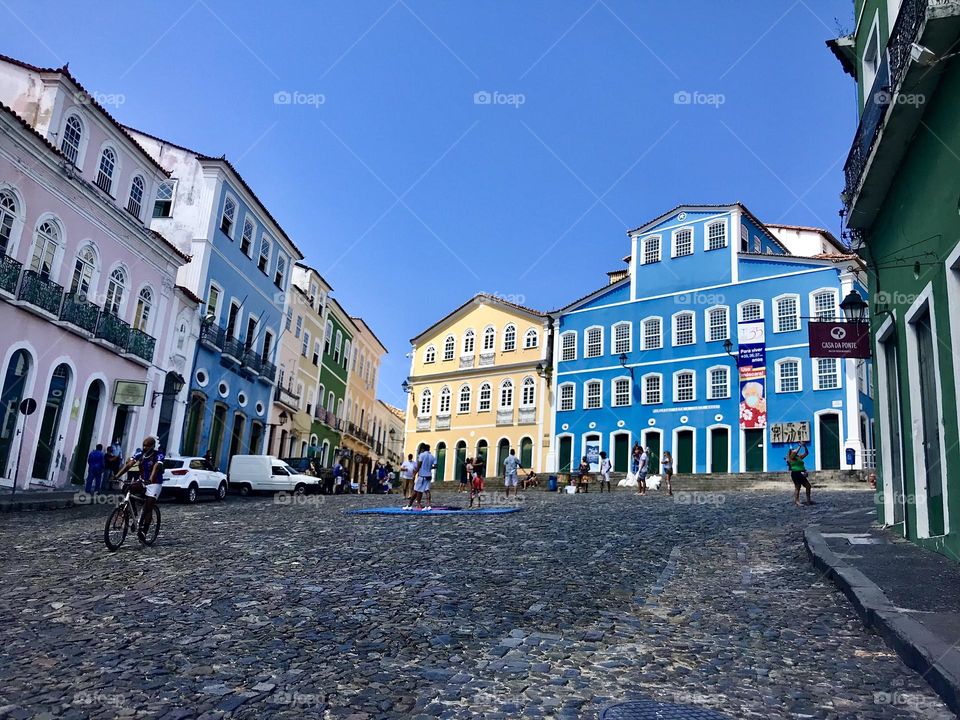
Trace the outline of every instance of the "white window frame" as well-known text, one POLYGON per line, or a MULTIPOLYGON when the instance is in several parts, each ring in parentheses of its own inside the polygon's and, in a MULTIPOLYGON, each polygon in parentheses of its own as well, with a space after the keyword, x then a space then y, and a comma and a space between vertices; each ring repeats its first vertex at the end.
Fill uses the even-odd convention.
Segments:
POLYGON ((584 358, 594 358, 603 356, 604 344, 604 327, 599 325, 594 325, 584 329, 584 358), (590 333, 593 331, 599 331, 599 341, 595 346, 599 348, 599 352, 592 354, 590 351, 591 346, 590 339, 590 333))
POLYGON ((629 321, 621 321, 614 324, 611 329, 611 351, 613 356, 618 356, 625 353, 627 354, 632 353, 633 349, 632 334, 633 323, 629 321), (618 347, 617 329, 626 327, 627 335, 625 340, 626 344, 625 348, 618 347))
POLYGON ((456 343, 456 338, 453 334, 449 334, 444 338, 443 362, 453 361, 455 358, 457 341, 456 343))
POLYGON ((726 305, 716 305, 705 310, 705 342, 721 342, 725 340, 730 339, 731 335, 730 326, 730 308, 726 305), (711 319, 711 315, 721 310, 724 314, 724 333, 722 337, 711 337, 712 328, 711 319))
POLYGON ((514 408, 516 401, 515 395, 516 389, 513 382, 510 378, 506 378, 498 385, 498 410, 506 411, 514 408), (509 388, 509 403, 504 403, 504 391, 509 388))
POLYGON ((773 331, 775 334, 791 332, 796 332, 802 329, 800 295, 796 293, 785 293, 772 298, 774 318, 773 319, 773 331), (796 311, 797 327, 785 330, 781 329, 781 317, 780 302, 787 299, 791 299, 795 302, 796 311))
POLYGON ((675 371, 672 375, 672 395, 674 403, 688 403, 697 401, 697 390, 696 386, 697 382, 696 371, 689 368, 685 368, 675 371), (680 386, 678 381, 680 375, 685 375, 688 374, 691 376, 691 386, 692 398, 681 400, 679 397, 680 386))
POLYGON ((112 198, 118 198, 119 194, 116 190, 118 186, 121 173, 121 164, 122 158, 121 154, 113 144, 108 141, 103 144, 97 157, 96 167, 94 169, 94 183, 100 190, 104 190, 112 198), (104 189, 99 184, 100 170, 104 155, 107 151, 111 152, 113 156, 113 165, 111 173, 109 177, 109 189, 104 189))
POLYGON ((809 304, 809 317, 820 321, 820 319, 817 313, 816 304, 816 298, 820 295, 830 294, 833 299, 833 315, 829 318, 823 318, 827 321, 836 321, 842 319, 842 314, 839 308, 840 296, 839 288, 821 287, 810 292, 808 300, 809 304))
POLYGON ((221 208, 221 213, 217 225, 217 229, 222 231, 223 220, 226 214, 226 209, 228 201, 233 203, 234 207, 234 216, 231 222, 230 232, 225 234, 233 241, 238 223, 240 208, 239 200, 230 192, 225 192, 223 204, 221 208))
POLYGON ((842 368, 840 358, 811 358, 811 366, 814 391, 830 391, 842 389, 842 368), (819 370, 821 361, 833 361, 836 368, 836 373, 837 383, 834 387, 825 388, 821 386, 821 375, 819 370))
POLYGON ((539 345, 539 334, 536 328, 529 328, 524 335, 524 349, 536 349, 539 345), (529 342, 531 337, 533 338, 533 343, 529 342))
POLYGON ((492 383, 488 382, 482 382, 478 389, 477 398, 477 412, 489 412, 492 408, 492 383), (486 399, 486 407, 483 406, 484 402, 484 390, 487 390, 488 395, 486 399))
POLYGON ((648 316, 641 321, 641 351, 659 350, 663 348, 664 341, 663 324, 663 318, 660 316, 648 316), (651 321, 657 321, 659 328, 657 335, 657 342, 656 346, 647 347, 646 342, 647 335, 646 326, 651 321))
POLYGON ((438 408, 438 415, 443 416, 447 416, 451 414, 452 402, 452 392, 449 386, 445 385, 441 388, 439 395, 438 408))
POLYGON ((524 408, 531 408, 536 406, 536 382, 531 376, 527 376, 521 381, 520 390, 520 402, 519 407, 524 408), (532 388, 532 398, 531 402, 526 402, 526 392, 528 388, 532 388))
POLYGON ((696 312, 685 310, 679 311, 671 316, 671 321, 672 347, 678 347, 694 346, 697 344, 696 321, 696 312), (677 337, 678 333, 677 320, 680 316, 689 316, 691 319, 691 325, 692 341, 688 343, 677 343, 677 337))
POLYGON ((496 327, 489 325, 483 329, 481 352, 485 353, 495 351, 496 347, 496 327), (488 345, 488 338, 489 340, 489 348, 488 345))
POLYGON ((731 383, 731 374, 729 365, 714 365, 706 369, 706 400, 717 400, 730 398, 732 394, 731 383), (726 387, 725 394, 721 395, 715 395, 713 385, 713 374, 717 371, 723 371, 726 377, 726 387))
POLYGON ((758 304, 760 309, 759 317, 758 317, 753 320, 765 320, 765 306, 763 300, 754 298, 756 299, 747 299, 737 304, 737 316, 739 322, 745 322, 744 313, 744 309, 747 305, 754 304, 758 304))
POLYGON ((458 391, 458 414, 469 414, 472 402, 472 390, 470 384, 463 384, 458 391))
POLYGON ((424 356, 424 364, 430 364, 435 363, 436 359, 436 349, 434 345, 430 345, 425 349, 424 356))
POLYGON ((721 219, 712 220, 704 224, 704 251, 706 252, 719 250, 728 248, 730 241, 729 223, 726 217, 721 219), (710 229, 716 226, 723 226, 724 232, 724 243, 721 247, 710 248, 710 229))
POLYGON ((83 115, 75 109, 71 109, 64 117, 58 138, 57 147, 66 157, 67 153, 62 149, 67 126, 71 117, 76 118, 80 127, 80 136, 78 144, 77 142, 76 159, 72 162, 76 168, 81 169, 84 164, 86 151, 90 133, 89 125, 83 115))
POLYGON ((476 352, 476 346, 477 340, 475 331, 471 328, 466 330, 464 334, 461 346, 461 357, 473 357, 476 352), (471 346, 469 352, 467 349, 468 340, 471 346))
POLYGON ((658 234, 645 237, 640 241, 640 264, 643 265, 653 264, 662 261, 662 236, 658 234), (653 243, 655 241, 657 245, 656 255, 656 259, 647 260, 648 251, 647 249, 649 244, 653 243))
POLYGON ((559 358, 561 362, 566 362, 573 361, 578 359, 578 333, 573 330, 569 330, 560 334, 560 349, 559 358), (572 337, 572 357, 565 357, 564 353, 565 351, 564 343, 565 339, 571 337, 572 337))
POLYGON ((572 382, 559 383, 558 390, 558 411, 564 412, 576 410, 576 383, 572 382), (564 389, 570 389, 571 393, 569 398, 564 398, 564 389), (567 401, 569 401, 569 405, 567 407, 567 401))
POLYGON ((641 405, 658 405, 663 404, 664 398, 664 389, 663 374, 658 372, 644 374, 641 378, 641 405), (655 401, 650 400, 648 389, 648 380, 652 378, 657 378, 659 382, 659 399, 655 401))
POLYGON ((596 378, 587 380, 583 384, 583 409, 588 410, 603 409, 603 382, 596 378), (590 395, 590 389, 594 386, 596 387, 598 392, 597 405, 592 407, 590 405, 591 398, 590 395))
POLYGON ((633 403, 633 396, 632 379, 628 376, 620 376, 612 378, 610 389, 611 407, 630 407, 633 403), (625 403, 618 402, 618 398, 617 385, 622 382, 627 382, 627 398, 625 403))
POLYGON ((503 333, 502 352, 511 352, 517 350, 517 337, 518 337, 516 324, 508 323, 504 328, 503 333), (508 340, 511 336, 511 329, 512 331, 512 342, 508 342, 508 340))
POLYGON ((432 409, 432 392, 430 388, 425 388, 421 393, 419 408, 419 416, 430 416, 432 409))
POLYGON ((695 250, 695 235, 693 226, 685 226, 674 229, 671 234, 671 258, 685 257, 693 255, 695 250), (678 254, 677 247, 677 241, 679 234, 689 232, 690 238, 689 253, 678 254))
POLYGON ((775 392, 779 394, 801 392, 803 391, 803 365, 801 357, 785 357, 776 360, 774 364, 775 372, 775 392), (796 363, 797 367, 797 386, 796 390, 783 390, 783 365, 788 363, 796 363))

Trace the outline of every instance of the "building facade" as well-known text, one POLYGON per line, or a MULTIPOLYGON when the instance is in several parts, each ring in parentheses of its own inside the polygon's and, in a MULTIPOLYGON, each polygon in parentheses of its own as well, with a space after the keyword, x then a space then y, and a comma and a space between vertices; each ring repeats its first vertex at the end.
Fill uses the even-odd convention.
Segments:
POLYGON ((379 459, 396 469, 402 463, 405 458, 402 454, 405 446, 405 413, 400 409, 381 400, 379 401, 380 411, 379 416, 381 425, 384 429, 384 437, 383 446, 379 453, 379 459))
POLYGON ((303 258, 301 253, 228 160, 207 156, 138 131, 131 131, 136 139, 170 175, 161 195, 168 199, 155 207, 151 226, 192 258, 180 271, 179 282, 203 300, 203 319, 189 383, 189 400, 180 451, 187 455, 211 452, 220 469, 227 469, 232 455, 264 451, 276 377, 276 357, 279 334, 286 314, 292 265, 303 258))
POLYGON ((407 381, 408 400, 405 432, 406 454, 417 453, 428 443, 439 460, 435 476, 438 481, 455 481, 462 475, 466 458, 483 458, 486 476, 502 476, 502 465, 511 448, 516 450, 523 467, 541 471, 551 467, 553 460, 549 455, 551 406, 549 382, 550 320, 546 314, 481 293, 411 340, 412 352, 410 376, 407 381))
POLYGON ((152 197, 168 175, 65 69, 38 68, 0 56, 0 325, 3 329, 0 414, 0 485, 53 488, 84 480, 87 454, 98 443, 118 441, 125 454, 131 454, 143 436, 170 425, 179 392, 178 377, 185 371, 195 332, 195 297, 176 286, 177 271, 189 257, 147 227, 152 197), (25 415, 17 411, 22 401, 36 401, 34 414, 25 415))
POLYGON ((328 295, 323 338, 320 384, 320 396, 313 424, 313 432, 317 439, 320 465, 325 467, 332 466, 339 459, 347 423, 347 390, 354 339, 360 330, 336 299, 328 295))
POLYGON ((957 212, 960 178, 957 168, 960 128, 956 120, 960 89, 960 66, 955 56, 960 34, 960 4, 933 0, 856 0, 854 33, 827 43, 857 84, 859 123, 844 168, 844 212, 851 239, 866 262, 874 304, 871 317, 877 372, 879 471, 878 513, 882 522, 909 539, 955 558, 960 554, 960 534, 956 520, 960 515, 960 484, 947 468, 960 466, 960 448, 955 441, 960 427, 957 392, 960 382, 960 274, 960 217, 957 212))
POLYGON ((793 256, 744 206, 681 206, 632 231, 627 275, 613 274, 609 284, 554 314, 555 401, 551 432, 557 460, 550 470, 571 471, 585 458, 597 469, 599 451, 608 452, 616 471, 626 472, 633 443, 651 448, 653 470, 658 472, 663 451, 672 452, 677 474, 779 471, 785 469, 787 424, 808 423, 811 470, 847 468, 845 449, 853 450, 856 469, 870 462, 872 415, 869 362, 810 358, 807 334, 808 319, 840 319, 840 301, 852 288, 863 290, 862 267, 856 255, 793 256), (741 326, 764 344, 765 364, 742 385, 736 357, 741 326))
POLYGON ((352 342, 345 408, 345 422, 343 441, 349 476, 354 482, 363 483, 371 471, 376 460, 376 439, 381 431, 376 420, 377 404, 376 393, 380 364, 387 350, 362 318, 350 317, 356 329, 352 342))

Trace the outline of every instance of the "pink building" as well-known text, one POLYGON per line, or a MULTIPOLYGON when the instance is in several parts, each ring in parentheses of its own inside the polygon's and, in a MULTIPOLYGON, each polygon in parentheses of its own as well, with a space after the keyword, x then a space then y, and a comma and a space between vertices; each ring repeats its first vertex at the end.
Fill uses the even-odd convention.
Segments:
POLYGON ((175 447, 184 409, 180 379, 189 373, 198 327, 197 297, 176 286, 177 270, 190 259, 147 226, 151 215, 172 189, 167 174, 65 69, 40 69, 0 55, 0 486, 61 488, 84 477, 87 453, 97 444, 118 440, 128 456, 148 433, 175 447), (37 410, 27 417, 17 410, 27 397, 36 400, 37 410))

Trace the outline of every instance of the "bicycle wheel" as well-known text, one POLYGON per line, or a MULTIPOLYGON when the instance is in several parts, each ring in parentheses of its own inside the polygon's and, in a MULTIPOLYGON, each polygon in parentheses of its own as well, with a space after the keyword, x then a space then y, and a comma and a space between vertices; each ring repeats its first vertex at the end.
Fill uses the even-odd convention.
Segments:
POLYGON ((108 517, 104 529, 104 539, 107 549, 112 552, 117 550, 121 546, 124 541, 128 531, 129 518, 125 506, 121 505, 113 510, 108 517))
POLYGON ((148 532, 145 536, 141 536, 138 532, 138 539, 143 545, 151 546, 155 543, 160 531, 161 519, 159 508, 154 506, 152 515, 153 515, 148 532))

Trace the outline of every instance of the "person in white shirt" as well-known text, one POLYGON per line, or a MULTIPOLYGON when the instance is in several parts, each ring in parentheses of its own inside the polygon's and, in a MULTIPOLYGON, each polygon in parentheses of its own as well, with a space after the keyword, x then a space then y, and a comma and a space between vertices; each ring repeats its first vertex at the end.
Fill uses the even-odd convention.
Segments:
POLYGON ((408 454, 407 460, 402 463, 400 469, 400 477, 402 481, 403 491, 404 498, 409 498, 411 493, 415 473, 417 466, 413 454, 408 454))
POLYGON ((605 451, 600 452, 601 461, 600 466, 600 472, 601 476, 600 483, 600 491, 602 494, 605 484, 608 493, 612 493, 611 486, 610 476, 612 469, 612 464, 605 451))
POLYGON ((419 456, 417 464, 416 477, 413 488, 413 493, 406 508, 412 510, 414 502, 416 501, 418 509, 431 510, 430 489, 432 478, 432 473, 436 463, 436 459, 430 451, 429 445, 424 445, 424 449, 419 456), (426 506, 423 505, 423 498, 426 494, 427 502, 426 506))

